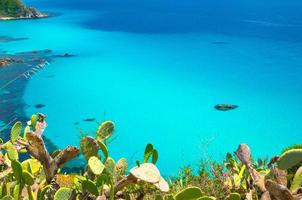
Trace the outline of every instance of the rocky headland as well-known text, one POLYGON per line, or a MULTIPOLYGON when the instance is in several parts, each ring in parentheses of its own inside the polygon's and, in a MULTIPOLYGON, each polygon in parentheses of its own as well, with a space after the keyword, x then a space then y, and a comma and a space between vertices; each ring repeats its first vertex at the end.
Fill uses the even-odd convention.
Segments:
POLYGON ((43 18, 49 16, 46 14, 41 12, 35 8, 25 6, 22 1, 18 0, 1 0, 0 3, 0 20, 7 20, 26 19, 30 19, 43 18))

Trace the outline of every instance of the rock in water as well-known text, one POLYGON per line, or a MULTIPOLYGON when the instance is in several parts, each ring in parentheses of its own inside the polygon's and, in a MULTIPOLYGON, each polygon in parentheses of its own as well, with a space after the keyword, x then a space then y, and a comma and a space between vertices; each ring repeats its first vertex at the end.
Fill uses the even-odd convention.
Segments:
POLYGON ((45 107, 47 105, 41 104, 36 104, 34 107, 38 109, 41 108, 45 107))
POLYGON ((238 108, 238 106, 237 105, 227 104, 218 104, 213 107, 217 110, 222 111, 227 111, 232 110, 238 108))

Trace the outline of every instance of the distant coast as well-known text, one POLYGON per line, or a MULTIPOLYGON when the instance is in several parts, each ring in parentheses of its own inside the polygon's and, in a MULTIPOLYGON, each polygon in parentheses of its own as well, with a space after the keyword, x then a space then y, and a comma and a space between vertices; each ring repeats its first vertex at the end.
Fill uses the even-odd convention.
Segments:
POLYGON ((32 7, 28 7, 23 4, 20 0, 4 0, 0 2, 0 20, 4 21, 7 20, 12 20, 27 19, 31 19, 44 18, 49 16, 48 14, 40 12, 38 9, 32 7))

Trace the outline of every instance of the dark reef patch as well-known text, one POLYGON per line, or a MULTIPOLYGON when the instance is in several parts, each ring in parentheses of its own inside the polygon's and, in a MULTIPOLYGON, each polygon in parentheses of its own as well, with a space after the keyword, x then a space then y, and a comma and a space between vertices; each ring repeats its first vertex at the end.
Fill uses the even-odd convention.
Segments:
POLYGON ((4 43, 16 41, 22 40, 26 40, 30 38, 25 37, 21 37, 15 38, 7 36, 0 36, 0 42, 4 43))
POLYGON ((83 121, 88 122, 92 122, 97 120, 94 118, 85 118, 87 119, 83 119, 83 121))
POLYGON ((237 108, 240 106, 229 104, 218 104, 214 106, 215 109, 221 111, 229 111, 237 108))
POLYGON ((45 107, 47 105, 41 104, 36 104, 34 107, 38 109, 45 107))

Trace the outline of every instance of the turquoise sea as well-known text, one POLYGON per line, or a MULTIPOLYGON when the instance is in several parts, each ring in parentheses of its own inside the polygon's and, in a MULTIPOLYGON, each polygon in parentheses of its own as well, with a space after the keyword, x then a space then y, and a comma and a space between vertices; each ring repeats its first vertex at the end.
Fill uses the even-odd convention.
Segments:
MULTIPOLYGON (((198 14, 194 5, 167 5, 155 6, 156 2, 146 2, 150 7, 135 4, 133 10, 117 4, 118 9, 106 4, 104 9, 77 6, 51 5, 44 1, 26 1, 55 15, 51 17, 38 20, 24 20, 0 22, 1 35, 16 37, 28 37, 29 39, 0 44, 0 49, 12 52, 46 49, 52 49, 54 54, 73 53, 74 57, 53 59, 51 64, 31 78, 26 84, 22 100, 28 106, 24 110, 27 116, 40 111, 47 115, 48 127, 44 135, 60 148, 70 145, 79 145, 80 131, 94 135, 98 123, 82 121, 87 118, 96 118, 99 123, 106 119, 113 120, 116 125, 115 140, 108 145, 112 158, 127 157, 134 166, 136 160, 141 158, 146 144, 151 143, 159 150, 159 160, 158 165, 164 175, 174 174, 185 165, 194 165, 202 159, 211 160, 223 160, 226 153, 235 151, 239 143, 249 143, 255 158, 279 154, 283 147, 301 142, 302 138, 302 125, 301 121, 302 103, 302 31, 301 14, 295 13, 302 5, 297 3, 290 8, 278 5, 255 12, 242 4, 237 13, 232 6, 229 12, 235 12, 236 16, 226 18, 228 12, 222 12, 222 17, 213 17, 226 8, 221 5, 215 10, 212 5, 207 5, 210 11, 198 14), (226 112, 216 111, 213 106, 220 103, 228 103, 238 105, 237 109, 226 112), (47 105, 41 109, 34 108, 37 103, 47 105), (123 7, 129 12, 121 12, 123 7), (140 12, 136 11, 140 8, 145 8, 140 12), (291 13, 288 9, 294 9, 291 13)), ((79 159, 70 164, 76 166, 85 162, 79 159)), ((262 6, 257 3, 255 10, 262 6)))

